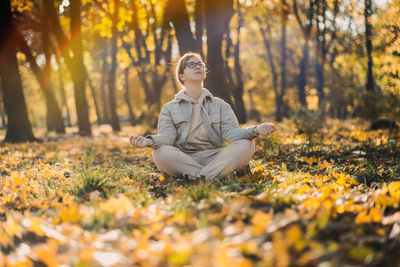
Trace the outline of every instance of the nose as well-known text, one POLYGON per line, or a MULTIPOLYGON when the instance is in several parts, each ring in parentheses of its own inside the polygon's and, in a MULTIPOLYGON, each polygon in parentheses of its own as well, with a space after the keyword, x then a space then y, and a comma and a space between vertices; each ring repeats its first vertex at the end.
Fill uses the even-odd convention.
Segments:
POLYGON ((197 65, 197 63, 195 69, 197 70, 201 70, 204 68, 200 65, 197 65))

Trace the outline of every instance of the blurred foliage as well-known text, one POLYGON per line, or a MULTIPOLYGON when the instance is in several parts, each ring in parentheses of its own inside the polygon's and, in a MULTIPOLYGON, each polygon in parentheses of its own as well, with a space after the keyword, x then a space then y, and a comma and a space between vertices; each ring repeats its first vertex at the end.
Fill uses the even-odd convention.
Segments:
MULTIPOLYGON (((157 112, 148 110, 147 98, 140 72, 147 73, 146 78, 150 85, 155 73, 161 73, 169 66, 173 66, 179 56, 177 40, 173 40, 171 63, 162 59, 160 65, 153 69, 156 61, 154 41, 159 38, 163 24, 165 1, 135 1, 137 9, 138 26, 144 37, 144 44, 151 56, 139 65, 133 64, 132 58, 137 59, 139 54, 135 48, 138 37, 133 29, 133 10, 131 1, 115 1, 97 0, 95 1, 82 1, 82 33, 84 45, 84 61, 95 90, 96 97, 99 103, 109 97, 100 90, 107 85, 108 68, 111 62, 110 53, 111 28, 113 16, 117 15, 116 19, 118 35, 117 64, 117 110, 123 122, 128 123, 128 108, 126 104, 124 68, 130 68, 128 82, 133 112, 136 117, 146 112, 155 117, 157 112)), ((369 108, 366 102, 365 89, 367 64, 365 48, 363 6, 359 1, 340 1, 330 0, 328 4, 326 27, 327 56, 325 67, 325 81, 326 109, 322 112, 333 118, 368 117, 369 108), (340 5, 334 21, 333 14, 335 2, 340 5)), ((244 19, 240 36, 234 30, 238 23, 237 13, 232 17, 230 37, 234 43, 240 38, 241 42, 240 58, 242 66, 244 83, 244 99, 248 110, 258 110, 262 117, 272 115, 275 110, 274 91, 271 72, 267 55, 255 16, 261 18, 262 22, 268 25, 271 41, 271 51, 276 60, 277 73, 280 73, 278 62, 281 58, 280 46, 282 1, 271 0, 265 1, 254 0, 235 2, 235 9, 240 5, 244 19), (251 100, 248 93, 251 89, 253 93, 251 100)), ((399 118, 399 91, 400 85, 398 72, 400 64, 399 40, 400 26, 396 14, 400 13, 400 0, 374 2, 373 31, 373 53, 377 111, 382 117, 399 118)), ((286 92, 283 97, 284 106, 283 110, 286 115, 299 108, 297 83, 302 49, 303 37, 293 14, 292 2, 288 1, 287 36, 286 92)), ((41 4, 30 0, 13 0, 12 3, 18 27, 28 42, 39 65, 44 64, 39 25, 41 4)), ((23 83, 26 91, 29 112, 33 125, 41 127, 45 125, 45 110, 37 108, 36 103, 44 101, 39 88, 32 76, 25 58, 19 53, 23 83)), ((73 90, 70 77, 57 65, 63 65, 63 58, 60 62, 52 61, 54 71, 48 76, 52 81, 58 102, 62 103, 58 70, 62 73, 67 97, 67 107, 73 111, 73 90)), ((316 89, 316 73, 311 63, 316 54, 314 47, 315 41, 313 36, 310 41, 310 63, 306 91, 309 108, 314 108, 317 100, 316 89)), ((67 36, 71 35, 69 27, 70 23, 68 1, 56 1, 62 27, 67 36)), ((170 100, 179 88, 174 84, 172 71, 160 96, 162 105, 170 100)), ((185 1, 189 16, 194 27, 195 1, 185 1)), ((92 122, 99 120, 94 110, 93 94, 88 99, 90 107, 90 118, 92 122)), ((301 0, 297 2, 303 11, 306 1, 301 0)), ((100 105, 100 115, 105 113, 104 107, 100 105)), ((231 59, 227 63, 231 68, 234 64, 231 59)), ((76 115, 72 113, 72 121, 76 121, 76 115)), ((62 110, 66 118, 66 105, 62 110)), ((316 35, 316 30, 312 29, 312 36, 316 35)), ((202 43, 206 47, 206 37, 202 43)))

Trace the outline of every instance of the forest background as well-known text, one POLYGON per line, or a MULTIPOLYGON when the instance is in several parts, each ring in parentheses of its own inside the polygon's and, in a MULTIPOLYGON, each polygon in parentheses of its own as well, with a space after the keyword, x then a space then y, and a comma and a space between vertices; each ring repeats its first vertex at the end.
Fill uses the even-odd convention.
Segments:
POLYGON ((2 99, 0 127, 7 128, 6 141, 17 142, 35 139, 31 128, 47 128, 48 132, 64 133, 66 126, 77 125, 79 134, 90 135, 92 124, 111 124, 113 131, 119 131, 122 124, 155 126, 160 108, 180 89, 174 79, 174 64, 182 53, 193 51, 200 53, 206 61, 209 72, 205 85, 215 96, 219 96, 232 105, 241 124, 273 115, 275 122, 294 115, 300 107, 319 111, 321 115, 341 119, 355 117, 371 119, 382 117, 395 119, 399 117, 399 23, 396 18, 399 13, 400 1, 309 0, 253 1, 248 0, 194 1, 175 0, 163 1, 66 1, 46 1, 13 0, 2 2, 1 12, 2 28, 0 34, 2 58, 2 99))
POLYGON ((400 0, 125 0, 0 0, 0 135, 4 142, 0 143, 0 266, 311 266, 400 266, 400 134, 397 123, 400 113, 400 0), (242 125, 270 121, 277 127, 272 135, 255 137, 255 152, 249 164, 252 172, 242 176, 234 172, 220 179, 190 181, 160 174, 152 160, 152 149, 132 147, 128 142, 129 136, 154 132, 159 111, 180 89, 174 78, 174 68, 179 56, 193 50, 203 56, 209 70, 205 85, 212 93, 230 103, 242 125))

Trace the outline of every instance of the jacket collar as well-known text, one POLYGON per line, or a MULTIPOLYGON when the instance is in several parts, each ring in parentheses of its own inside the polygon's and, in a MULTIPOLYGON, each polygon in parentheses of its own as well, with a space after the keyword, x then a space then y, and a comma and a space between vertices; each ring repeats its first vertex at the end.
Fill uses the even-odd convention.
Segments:
POLYGON ((203 88, 203 90, 201 94, 197 100, 191 97, 184 92, 184 90, 179 91, 175 96, 175 100, 179 102, 184 101, 190 103, 198 103, 203 104, 203 103, 206 98, 210 98, 210 100, 213 96, 210 91, 205 88, 203 88))

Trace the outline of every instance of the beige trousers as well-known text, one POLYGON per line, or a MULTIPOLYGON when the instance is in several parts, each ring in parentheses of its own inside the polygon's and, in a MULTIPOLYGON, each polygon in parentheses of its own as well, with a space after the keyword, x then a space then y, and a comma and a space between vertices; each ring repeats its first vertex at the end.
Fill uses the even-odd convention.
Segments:
POLYGON ((219 178, 224 176, 235 170, 238 170, 246 166, 254 154, 255 148, 253 141, 243 139, 231 143, 227 146, 222 148, 209 149, 195 152, 185 153, 173 146, 164 145, 153 151, 153 159, 159 171, 165 174, 173 176, 177 176, 181 174, 187 174, 193 177, 205 176, 206 179, 210 179, 219 178))

